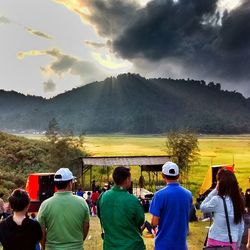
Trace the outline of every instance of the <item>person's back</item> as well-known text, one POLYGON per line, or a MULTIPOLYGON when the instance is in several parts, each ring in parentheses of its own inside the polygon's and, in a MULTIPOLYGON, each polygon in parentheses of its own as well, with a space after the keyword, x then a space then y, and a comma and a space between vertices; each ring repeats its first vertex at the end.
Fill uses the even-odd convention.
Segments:
POLYGON ((21 225, 17 225, 13 219, 13 216, 11 215, 0 223, 0 242, 1 240, 3 246, 3 250, 34 250, 39 240, 41 239, 42 235, 41 229, 38 223, 38 222, 32 220, 27 217, 26 217, 21 225))
POLYGON ((9 200, 10 205, 13 210, 13 215, 10 215, 7 219, 0 221, 0 242, 3 246, 3 250, 34 250, 37 243, 41 240, 42 236, 42 231, 40 226, 38 222, 30 219, 27 216, 26 217, 30 202, 30 199, 27 192, 21 189, 15 189, 12 193, 8 200, 9 200))
POLYGON ((156 193, 150 207, 150 213, 155 215, 159 215, 160 219, 158 227, 158 231, 156 237, 156 243, 157 249, 176 249, 180 250, 182 249, 186 249, 186 239, 188 231, 189 212, 192 204, 192 197, 191 192, 187 190, 182 187, 177 183, 171 183, 161 190, 156 193), (158 202, 161 204, 154 204, 158 202))
MULTIPOLYGON (((42 203, 38 213, 38 217, 37 218, 46 234, 46 250, 78 250, 83 249, 84 232, 84 225, 89 223, 89 210, 87 205, 85 201, 82 197, 76 196, 70 191, 59 191, 54 194, 54 196, 46 200, 42 203)), ((55 182, 56 186, 58 184, 55 182)))
MULTIPOLYGON (((192 205, 192 196, 191 192, 184 188, 176 181, 171 181, 167 179, 167 186, 155 193, 152 202, 150 206, 150 212, 153 216, 152 221, 152 225, 154 226, 158 225, 158 229, 157 234, 155 240, 155 250, 162 250, 166 249, 173 250, 183 250, 187 249, 186 239, 188 232, 189 213, 192 205)), ((167 167, 171 169, 171 165, 175 167, 177 172, 176 175, 171 176, 178 178, 179 174, 178 166, 171 162, 167 162, 167 167)), ((166 180, 166 174, 171 177, 170 173, 166 173, 165 164, 163 166, 163 175, 166 180)))
POLYGON ((144 222, 144 212, 142 207, 138 199, 127 191, 126 188, 116 185, 110 190, 103 193, 98 201, 98 215, 101 219, 102 224, 104 231, 104 243, 103 248, 106 250, 142 250, 146 248, 141 237, 141 233, 140 228, 144 222))

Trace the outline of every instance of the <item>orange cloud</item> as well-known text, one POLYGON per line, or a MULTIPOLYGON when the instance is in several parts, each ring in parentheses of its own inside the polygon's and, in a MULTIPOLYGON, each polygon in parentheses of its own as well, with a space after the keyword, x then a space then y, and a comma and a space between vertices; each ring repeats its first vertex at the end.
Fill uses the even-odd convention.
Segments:
POLYGON ((70 10, 80 15, 81 18, 85 21, 89 22, 89 18, 91 15, 91 1, 89 0, 83 0, 85 1, 79 0, 74 0, 70 1, 66 0, 54 0, 58 3, 62 4, 70 10))

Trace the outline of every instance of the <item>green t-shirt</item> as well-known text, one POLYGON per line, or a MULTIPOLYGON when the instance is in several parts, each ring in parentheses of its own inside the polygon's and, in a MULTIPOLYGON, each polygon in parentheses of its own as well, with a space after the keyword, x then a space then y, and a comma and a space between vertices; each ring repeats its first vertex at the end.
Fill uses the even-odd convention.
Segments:
POLYGON ((145 246, 140 232, 140 228, 144 222, 144 212, 142 207, 138 199, 133 195, 129 193, 121 187, 115 185, 111 190, 107 191, 102 195, 98 201, 99 213, 104 231, 104 241, 103 250, 144 250, 145 246))
POLYGON ((46 228, 47 232, 46 243, 46 250, 83 250, 83 225, 89 222, 89 209, 84 199, 81 197, 73 195, 72 192, 56 192, 54 196, 46 200, 42 203, 38 213, 38 220, 42 227, 46 228))

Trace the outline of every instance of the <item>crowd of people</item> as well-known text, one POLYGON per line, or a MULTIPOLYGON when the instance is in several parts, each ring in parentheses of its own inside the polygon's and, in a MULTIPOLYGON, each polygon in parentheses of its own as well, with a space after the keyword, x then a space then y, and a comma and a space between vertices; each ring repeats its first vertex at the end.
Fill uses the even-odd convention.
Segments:
MULTIPOLYGON (((162 176, 166 186, 155 193, 151 202, 147 206, 152 216, 150 222, 145 220, 145 213, 141 201, 127 190, 131 187, 131 176, 130 169, 126 167, 117 167, 113 172, 113 186, 109 182, 101 191, 93 181, 92 185, 92 191, 84 192, 81 187, 77 191, 75 196, 72 191, 75 178, 69 168, 61 168, 55 173, 54 180, 57 191, 52 197, 42 202, 37 215, 33 214, 29 218, 28 213, 30 198, 26 191, 19 189, 14 190, 8 199, 8 204, 12 211, 7 213, 0 193, 0 241, 4 250, 82 250, 84 241, 88 234, 90 223, 90 215, 98 215, 102 231, 103 245, 103 250, 142 250, 146 249, 141 232, 146 228, 150 233, 154 234, 155 250, 184 250, 188 249, 186 241, 189 231, 190 212, 193 208, 192 199, 192 193, 179 184, 179 167, 174 163, 169 161, 162 166, 162 176)), ((246 192, 246 197, 242 196, 237 180, 233 172, 222 168, 217 175, 217 184, 215 189, 210 192, 200 205, 201 212, 212 214, 213 222, 209 230, 204 249, 223 246, 234 250, 238 249, 245 250, 250 250, 250 188, 246 192)))

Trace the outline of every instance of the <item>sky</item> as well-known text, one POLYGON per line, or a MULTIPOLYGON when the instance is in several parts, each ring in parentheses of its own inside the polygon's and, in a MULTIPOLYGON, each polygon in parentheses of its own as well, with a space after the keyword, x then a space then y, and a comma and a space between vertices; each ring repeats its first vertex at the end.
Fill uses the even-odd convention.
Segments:
POLYGON ((178 78, 202 79, 221 83, 223 89, 239 91, 249 98, 250 91, 250 0, 112 0, 0 0, 0 89, 13 90, 25 94, 42 96, 48 98, 94 81, 101 81, 108 77, 128 72, 137 73, 147 78, 169 77, 178 78))

